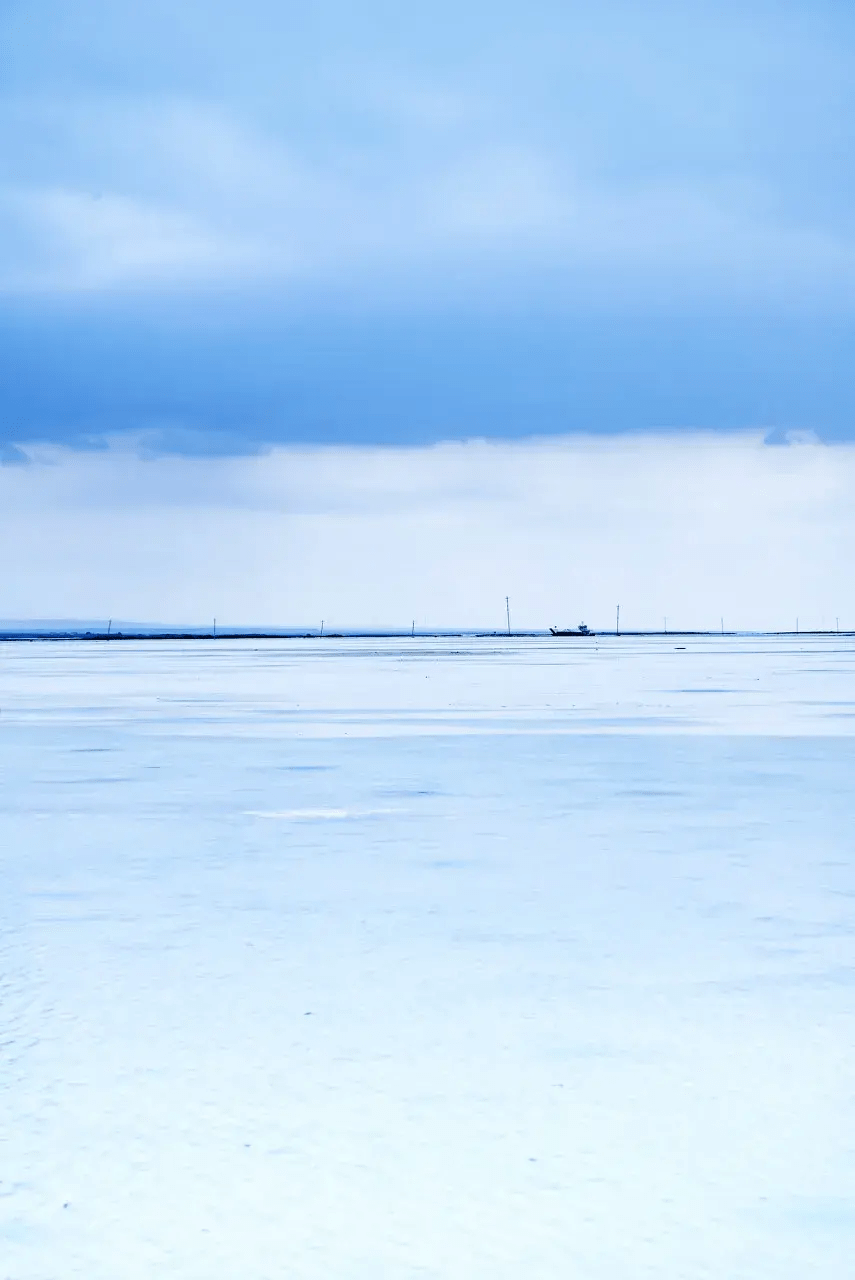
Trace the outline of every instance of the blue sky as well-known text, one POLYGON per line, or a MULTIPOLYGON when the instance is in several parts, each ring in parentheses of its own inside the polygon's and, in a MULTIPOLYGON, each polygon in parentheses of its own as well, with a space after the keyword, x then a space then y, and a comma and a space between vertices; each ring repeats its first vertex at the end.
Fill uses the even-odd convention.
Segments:
POLYGON ((340 4, 97 2, 5 3, 0 8, 4 68, 0 102, 0 432, 7 461, 34 441, 89 445, 130 432, 154 452, 239 455, 273 444, 422 444, 443 439, 693 429, 811 430, 829 442, 855 437, 855 397, 849 367, 855 328, 855 208, 851 162, 855 113, 855 10, 841 3, 528 3, 340 4))

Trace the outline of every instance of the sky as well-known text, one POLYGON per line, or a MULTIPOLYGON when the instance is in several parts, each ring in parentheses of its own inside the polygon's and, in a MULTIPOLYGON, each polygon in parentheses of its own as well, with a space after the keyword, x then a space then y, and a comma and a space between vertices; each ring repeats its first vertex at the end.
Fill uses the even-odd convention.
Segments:
POLYGON ((827 2, 531 3, 440 0, 429 7, 322 0, 300 6, 256 0, 2 2, 0 12, 4 70, 0 101, 0 243, 2 432, 6 441, 73 441, 142 428, 176 450, 235 451, 275 442, 421 443, 444 438, 670 429, 811 429, 827 440, 852 436, 853 393, 845 369, 853 331, 855 252, 851 154, 855 106, 855 14, 847 4, 827 2))
POLYGON ((170 621, 197 626, 255 624, 333 630, 354 626, 427 630, 450 627, 505 629, 508 595, 513 629, 579 625, 614 630, 619 603, 622 629, 776 629, 855 629, 850 570, 855 560, 855 447, 809 441, 771 448, 760 433, 558 437, 529 441, 454 441, 408 449, 387 446, 287 447, 241 457, 143 456, 130 444, 87 453, 40 446, 30 466, 0 468, 0 542, 4 547, 2 618, 170 621))
MULTIPOLYGON (((323 0, 300 6, 256 0, 127 3, 123 0, 0 0, 0 458, 12 475, 3 485, 37 500, 26 466, 99 470, 102 452, 135 484, 129 507, 154 501, 147 461, 185 459, 185 515, 208 481, 189 464, 218 460, 223 474, 250 456, 275 460, 325 449, 371 514, 354 448, 420 472, 445 444, 489 440, 537 470, 544 440, 567 441, 565 454, 598 437, 611 442, 619 472, 641 436, 669 473, 688 458, 675 441, 721 433, 737 466, 745 441, 811 441, 829 448, 836 467, 855 435, 855 393, 850 368, 855 316, 855 206, 851 163, 855 102, 855 10, 832 0, 604 3, 439 0, 428 7, 323 0)), ((36 614, 57 614, 51 581, 32 578, 36 614)), ((381 613, 392 581, 382 581, 366 609, 381 613)), ((622 503, 615 492, 598 494, 601 514, 622 503)), ((7 592, 7 616, 25 602, 7 592)))

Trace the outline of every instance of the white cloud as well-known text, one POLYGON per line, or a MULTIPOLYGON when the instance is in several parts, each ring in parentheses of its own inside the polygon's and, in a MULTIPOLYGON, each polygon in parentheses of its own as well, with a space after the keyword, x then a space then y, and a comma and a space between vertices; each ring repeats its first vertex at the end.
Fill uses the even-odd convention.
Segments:
POLYGON ((761 170, 750 173, 710 166, 615 165, 615 143, 603 144, 599 165, 580 130, 524 127, 502 112, 486 84, 464 96, 451 83, 379 71, 372 79, 352 73, 331 97, 329 132, 294 118, 264 119, 245 104, 180 95, 84 94, 0 99, 0 141, 8 153, 8 185, 1 190, 0 289, 20 291, 114 289, 146 283, 155 288, 238 281, 280 289, 292 281, 371 290, 392 285, 411 297, 449 286, 470 295, 484 278, 531 275, 539 288, 563 293, 571 272, 574 289, 642 297, 735 296, 853 300, 855 246, 849 225, 800 212, 761 170))
POLYGON ((420 449, 278 449, 265 456, 235 459, 141 458, 123 449, 85 455, 40 451, 31 467, 0 468, 0 537, 18 552, 6 567, 4 612, 10 616, 119 616, 188 622, 213 616, 238 622, 364 624, 499 626, 509 593, 516 625, 538 627, 559 623, 611 626, 618 601, 626 627, 660 626, 715 627, 722 614, 728 627, 759 628, 826 626, 852 626, 849 569, 855 555, 855 447, 806 443, 777 449, 763 445, 759 433, 725 438, 701 435, 653 438, 565 439, 514 444, 473 442, 420 449))
POLYGON ((32 247, 29 255, 23 257, 16 251, 8 252, 0 263, 0 287, 13 291, 87 291, 143 283, 156 285, 225 276, 253 265, 254 251, 250 245, 218 235, 185 212, 160 207, 121 195, 95 195, 75 190, 58 188, 0 191, 0 220, 11 232, 6 242, 10 249, 24 241, 32 247))

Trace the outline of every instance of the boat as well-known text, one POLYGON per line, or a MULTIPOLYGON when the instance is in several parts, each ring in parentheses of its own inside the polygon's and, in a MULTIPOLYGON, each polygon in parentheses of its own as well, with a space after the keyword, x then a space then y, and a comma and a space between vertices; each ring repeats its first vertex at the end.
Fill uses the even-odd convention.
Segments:
POLYGON ((553 636, 578 637, 583 637, 594 636, 596 633, 590 630, 585 623, 580 623, 577 629, 559 629, 554 627, 550 627, 550 631, 553 636))

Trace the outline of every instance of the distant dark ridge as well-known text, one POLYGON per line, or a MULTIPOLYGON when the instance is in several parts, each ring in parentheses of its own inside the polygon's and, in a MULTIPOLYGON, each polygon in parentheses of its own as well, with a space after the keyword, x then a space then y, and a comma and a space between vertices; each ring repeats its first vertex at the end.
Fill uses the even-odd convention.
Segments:
POLYGON ((116 642, 141 640, 150 641, 167 640, 171 641, 270 640, 392 639, 459 638, 531 638, 547 636, 548 632, 527 631, 523 632, 431 631, 362 631, 350 630, 342 632, 266 631, 144 631, 114 631, 110 632, 27 630, 13 631, 0 631, 0 641, 79 641, 116 642))
POLYGON ((319 640, 359 639, 372 640, 395 639, 509 639, 532 638, 581 641, 600 638, 621 639, 646 638, 666 639, 685 638, 787 638, 828 637, 851 638, 855 632, 840 630, 758 631, 645 631, 615 630, 554 636, 548 631, 411 631, 355 631, 332 632, 271 630, 267 631, 124 631, 100 632, 68 630, 28 630, 0 630, 0 642, 53 642, 66 641, 119 642, 128 641, 319 640))
POLYGON ((505 632, 448 631, 426 632, 399 631, 367 632, 356 631, 336 632, 245 632, 226 632, 121 632, 101 633, 64 631, 60 632, 34 631, 0 632, 0 642, 34 641, 91 641, 95 642, 158 641, 283 640, 398 639, 508 638, 535 638, 548 636, 550 632, 505 632))

